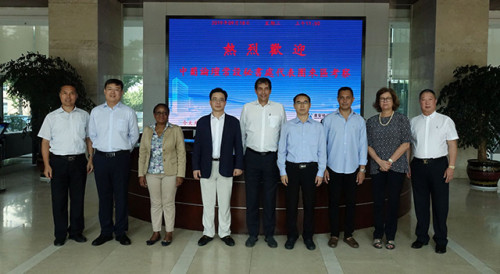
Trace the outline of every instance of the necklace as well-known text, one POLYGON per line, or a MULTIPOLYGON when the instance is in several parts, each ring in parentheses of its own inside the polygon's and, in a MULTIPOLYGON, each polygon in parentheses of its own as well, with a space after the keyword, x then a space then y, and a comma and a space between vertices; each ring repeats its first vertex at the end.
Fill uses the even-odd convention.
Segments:
POLYGON ((385 126, 387 126, 391 121, 393 117, 394 113, 394 111, 392 111, 392 113, 388 121, 386 121, 388 122, 384 124, 383 122, 382 124, 381 116, 381 112, 379 115, 379 121, 380 125, 385 126))

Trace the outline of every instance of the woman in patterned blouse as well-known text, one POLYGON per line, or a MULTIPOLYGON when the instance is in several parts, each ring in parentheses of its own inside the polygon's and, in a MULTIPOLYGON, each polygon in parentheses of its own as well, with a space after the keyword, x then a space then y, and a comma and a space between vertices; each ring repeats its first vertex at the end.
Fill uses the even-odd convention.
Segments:
POLYGON ((146 241, 147 245, 152 245, 161 239, 162 213, 164 217, 166 234, 164 240, 160 243, 164 246, 168 246, 172 241, 172 233, 174 229, 175 211, 175 196, 177 187, 181 185, 185 176, 186 160, 186 156, 184 138, 182 130, 179 126, 168 123, 169 110, 167 104, 157 104, 154 109, 153 112, 156 123, 144 129, 140 144, 138 170, 139 182, 142 187, 148 188, 150 196, 151 208, 151 219, 153 230, 153 234, 150 239, 146 241))
POLYGON ((373 236, 373 246, 378 249, 382 248, 382 239, 385 233, 386 239, 385 247, 392 250, 396 247, 394 241, 397 228, 397 217, 399 206, 400 194, 405 174, 409 171, 406 153, 409 148, 411 135, 409 119, 405 115, 395 112, 400 105, 399 100, 394 90, 385 87, 378 90, 373 106, 380 113, 368 119, 367 124, 368 152, 370 156, 370 172, 372 180, 374 207, 374 224, 375 230, 373 236), (387 193, 387 212, 384 212, 384 203, 387 193))

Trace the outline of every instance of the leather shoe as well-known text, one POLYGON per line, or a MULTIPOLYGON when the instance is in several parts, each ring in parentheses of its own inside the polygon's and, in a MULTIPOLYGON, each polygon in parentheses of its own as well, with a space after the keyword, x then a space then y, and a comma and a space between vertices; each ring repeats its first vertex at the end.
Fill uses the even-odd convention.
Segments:
POLYGON ((167 232, 166 235, 165 239, 161 241, 161 245, 163 246, 167 246, 171 244, 172 242, 172 232, 167 232))
POLYGON ((304 239, 304 244, 305 244, 307 249, 310 250, 315 250, 316 246, 312 239, 304 239))
POLYGON ((426 243, 421 242, 417 240, 413 242, 411 246, 411 247, 415 249, 418 249, 423 248, 421 247, 428 244, 426 243))
POLYGON ((265 236, 265 241, 266 241, 268 246, 272 248, 276 248, 278 245, 276 241, 273 236, 267 236, 266 238, 265 236))
POLYGON ((154 244, 160 240, 161 239, 161 235, 158 233, 156 236, 158 237, 154 238, 153 239, 154 235, 149 239, 151 240, 147 240, 146 243, 149 246, 154 244))
POLYGON ((71 235, 70 234, 69 239, 71 239, 77 242, 82 243, 87 241, 87 238, 80 233, 80 234, 71 235))
POLYGON ((439 254, 443 254, 446 253, 446 245, 436 245, 435 250, 435 252, 439 254))
POLYGON ((356 240, 352 237, 347 237, 349 238, 345 238, 342 240, 350 246, 350 247, 354 248, 358 248, 359 246, 359 245, 356 240))
POLYGON ((285 244, 285 248, 289 250, 293 249, 296 242, 297 238, 288 238, 285 244))
POLYGON ((199 239, 198 244, 198 246, 204 246, 208 243, 214 239, 211 237, 209 237, 205 235, 204 235, 199 239))
POLYGON ((65 240, 67 239, 64 238, 56 238, 54 241, 54 245, 57 246, 61 246, 65 244, 65 240))
POLYGON ((328 242, 328 246, 332 248, 335 248, 337 246, 339 238, 336 236, 331 236, 328 242))
POLYGON ((126 234, 124 234, 120 236, 116 236, 115 240, 119 242, 120 242, 121 245, 129 245, 131 244, 131 240, 128 238, 126 234))
POLYGON ((228 246, 234 246, 235 244, 235 242, 232 237, 228 235, 229 236, 226 236, 220 239, 228 246))
POLYGON ((108 241, 112 240, 112 236, 105 236, 101 234, 101 235, 97 236, 99 237, 95 239, 92 243, 93 246, 98 246, 103 244, 108 241))
POLYGON ((246 248, 247 247, 251 247, 255 246, 255 245, 258 240, 259 239, 255 236, 249 236, 245 243, 246 248))

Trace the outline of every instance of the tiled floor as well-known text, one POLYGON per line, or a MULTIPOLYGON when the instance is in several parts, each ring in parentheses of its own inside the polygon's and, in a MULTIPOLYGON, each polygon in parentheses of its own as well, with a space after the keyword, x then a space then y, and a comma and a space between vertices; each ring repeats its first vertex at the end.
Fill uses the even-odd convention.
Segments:
POLYGON ((399 219, 399 230, 396 238, 397 248, 393 251, 374 249, 371 245, 372 227, 356 231, 354 235, 361 245, 359 249, 353 249, 341 242, 336 249, 327 247, 328 234, 315 235, 316 250, 308 251, 300 240, 292 251, 284 249, 285 236, 276 236, 279 248, 269 249, 261 237, 254 248, 244 247, 246 235, 234 235, 236 247, 227 247, 218 238, 202 248, 196 244, 202 232, 178 229, 174 233, 174 242, 169 247, 163 247, 159 244, 147 247, 145 242, 151 234, 151 224, 131 217, 129 235, 133 242, 131 246, 122 246, 114 240, 98 247, 89 244, 99 233, 99 225, 97 217, 97 196, 93 175, 89 175, 86 193, 86 228, 84 233, 90 241, 82 244, 70 240, 62 247, 53 247, 53 230, 50 199, 50 185, 39 180, 39 174, 27 159, 13 159, 0 169, 0 187, 6 187, 7 191, 0 194, 0 273, 211 273, 500 273, 500 197, 498 193, 487 193, 470 190, 466 179, 455 179, 451 184, 448 252, 443 255, 434 254, 433 243, 419 250, 411 249, 410 245, 414 238, 415 217, 413 211, 399 219))

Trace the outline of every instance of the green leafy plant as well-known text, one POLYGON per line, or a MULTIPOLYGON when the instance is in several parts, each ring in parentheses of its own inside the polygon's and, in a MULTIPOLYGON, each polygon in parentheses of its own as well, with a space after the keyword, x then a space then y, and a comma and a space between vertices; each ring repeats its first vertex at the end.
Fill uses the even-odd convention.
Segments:
MULTIPOLYGON (((38 53, 29 52, 15 60, 0 64, 0 82, 7 82, 7 94, 21 99, 24 106, 29 105, 31 109, 31 126, 33 136, 36 136, 46 115, 51 111, 60 107, 61 103, 58 95, 60 88, 63 84, 71 84, 75 86, 78 94, 78 98, 76 102, 77 107, 90 111, 95 105, 86 95, 85 87, 81 78, 74 67, 66 61, 58 57, 48 57, 38 53)), ((37 143, 36 137, 32 140, 37 143)))
POLYGON ((497 147, 500 141, 500 67, 495 67, 490 65, 481 67, 474 65, 458 66, 454 71, 454 81, 446 85, 441 91, 438 100, 440 107, 438 111, 450 117, 455 123, 459 138, 458 145, 463 148, 472 147, 478 149, 478 154, 477 159, 482 162, 487 162, 487 151, 492 151, 497 147))

